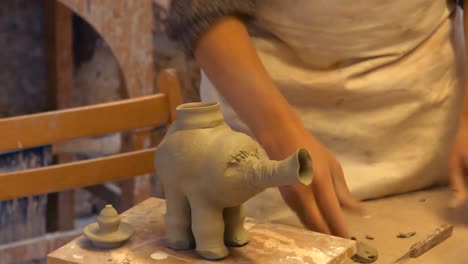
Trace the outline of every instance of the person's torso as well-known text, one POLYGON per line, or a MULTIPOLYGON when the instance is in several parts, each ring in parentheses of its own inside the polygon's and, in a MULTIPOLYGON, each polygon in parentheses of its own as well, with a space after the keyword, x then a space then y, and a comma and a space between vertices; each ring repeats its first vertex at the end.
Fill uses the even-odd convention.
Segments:
MULTIPOLYGON (((462 46, 460 34, 455 34, 462 20, 454 18, 455 1, 437 0, 398 0, 386 1, 364 0, 349 1, 335 0, 258 0, 256 25, 275 36, 253 36, 252 40, 267 71, 279 89, 304 122, 306 128, 335 154, 343 166, 350 189, 359 198, 373 198, 420 188, 433 184, 445 177, 444 171, 455 129, 462 91, 459 65, 462 46)), ((220 101, 226 121, 235 129, 249 133, 248 129, 237 116, 234 111, 217 92, 204 74, 201 89, 203 101, 220 101)))
POLYGON ((301 59, 309 65, 320 68, 325 68, 350 61, 382 56, 403 54, 413 49, 422 41, 432 34, 435 30, 455 7, 455 1, 437 0, 398 0, 386 1, 364 0, 347 1, 339 0, 257 0, 257 21, 260 26, 270 32, 283 41, 297 53, 301 59))

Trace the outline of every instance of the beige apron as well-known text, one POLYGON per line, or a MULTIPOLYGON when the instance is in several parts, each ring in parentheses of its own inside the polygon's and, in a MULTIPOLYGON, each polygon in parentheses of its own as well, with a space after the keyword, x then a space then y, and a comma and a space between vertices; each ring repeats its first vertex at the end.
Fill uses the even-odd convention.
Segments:
MULTIPOLYGON (((463 58, 463 43, 461 11, 445 0, 394 0, 390 1, 356 0, 349 4, 339 0, 258 0, 258 26, 272 33, 278 38, 251 37, 267 70, 283 94, 301 117, 306 127, 334 153, 342 165, 351 191, 357 198, 364 199, 376 198, 423 188, 445 181, 447 177, 447 159, 454 136, 459 109, 462 97, 461 62, 463 58)), ((248 215, 258 218, 294 224, 297 220, 283 202, 277 190, 272 188, 247 203, 248 215)), ((201 89, 202 99, 206 101, 220 101, 227 121, 235 129, 249 133, 246 127, 219 95, 207 78, 203 74, 201 89)))

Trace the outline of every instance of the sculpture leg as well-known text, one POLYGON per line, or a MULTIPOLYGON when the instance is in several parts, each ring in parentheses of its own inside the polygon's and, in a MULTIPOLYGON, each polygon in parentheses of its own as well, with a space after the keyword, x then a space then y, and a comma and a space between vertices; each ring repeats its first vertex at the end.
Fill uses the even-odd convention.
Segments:
POLYGON ((245 230, 244 225, 245 214, 242 205, 241 206, 233 207, 224 209, 224 214, 225 230, 224 237, 226 245, 235 247, 239 246, 243 246, 249 242, 249 236, 247 231, 245 230))
POLYGON ((196 242, 196 250, 202 257, 211 260, 217 260, 225 258, 228 254, 228 250, 225 245, 223 240, 224 226, 222 209, 216 208, 200 199, 189 197, 192 215, 192 229, 196 242))
POLYGON ((177 250, 190 249, 195 247, 195 241, 191 229, 191 218, 190 207, 187 199, 183 193, 174 189, 170 190, 166 190, 165 194, 166 196, 166 243, 169 248, 177 250))

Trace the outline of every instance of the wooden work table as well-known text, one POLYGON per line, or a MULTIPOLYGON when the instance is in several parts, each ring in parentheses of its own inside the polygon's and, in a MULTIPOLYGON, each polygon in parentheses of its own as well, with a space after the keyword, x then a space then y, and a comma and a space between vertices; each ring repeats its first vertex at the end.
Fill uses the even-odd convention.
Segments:
MULTIPOLYGON (((48 255, 48 264, 79 263, 87 264, 98 263, 116 264, 147 263, 169 264, 182 263, 212 263, 202 259, 192 250, 178 251, 170 250, 164 246, 164 223, 165 201, 157 198, 150 198, 127 211, 122 214, 122 220, 135 226, 135 233, 123 247, 111 250, 98 250, 93 248, 85 238, 81 236, 48 255)), ((353 241, 286 226, 268 223, 259 223, 252 219, 247 219, 245 225, 251 236, 251 241, 248 245, 238 248, 230 248, 230 256, 224 260, 213 263, 299 263, 333 264, 348 263, 349 259, 356 251, 356 243, 353 241)))

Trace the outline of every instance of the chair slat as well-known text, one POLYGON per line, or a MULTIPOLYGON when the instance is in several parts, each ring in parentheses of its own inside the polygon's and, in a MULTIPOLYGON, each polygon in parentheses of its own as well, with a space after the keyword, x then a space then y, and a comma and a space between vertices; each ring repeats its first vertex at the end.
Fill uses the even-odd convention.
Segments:
POLYGON ((0 151, 18 149, 49 144, 76 138, 99 135, 120 131, 158 126, 167 123, 169 116, 169 108, 166 95, 162 94, 154 95, 89 106, 22 116, 0 119, 0 151))
POLYGON ((81 161, 50 166, 34 169, 0 174, 0 200, 6 200, 33 195, 70 189, 83 187, 123 179, 134 176, 151 173, 155 172, 154 165, 155 148, 151 148, 112 156, 81 161))

